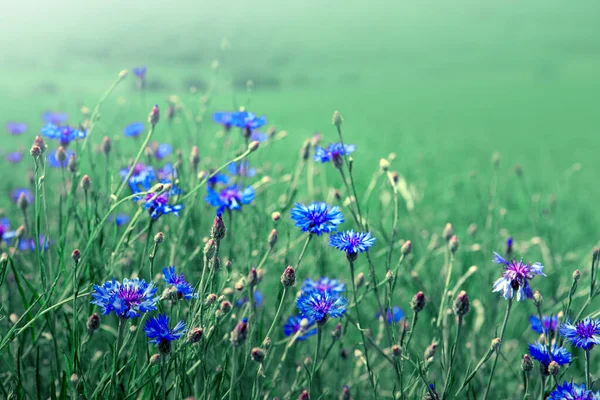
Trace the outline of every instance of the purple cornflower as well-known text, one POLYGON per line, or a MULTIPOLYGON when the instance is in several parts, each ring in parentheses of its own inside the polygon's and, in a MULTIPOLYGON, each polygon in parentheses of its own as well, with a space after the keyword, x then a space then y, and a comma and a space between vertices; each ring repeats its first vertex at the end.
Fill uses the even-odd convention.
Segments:
POLYGON ((21 162, 23 158, 23 151, 16 151, 14 152, 10 152, 5 154, 5 160, 11 163, 15 164, 21 162))
POLYGON ((144 131, 145 127, 143 123, 139 122, 135 122, 126 126, 123 130, 123 134, 128 137, 137 137, 144 131))
MULTIPOLYGON (((286 322, 283 327, 284 334, 287 336, 293 336, 303 329, 302 328, 301 324, 303 317, 299 315, 295 316, 290 316, 286 322)), ((308 329, 316 322, 313 320, 307 319, 308 322, 307 327, 303 331, 301 335, 296 338, 297 341, 301 341, 306 340, 310 336, 314 335, 318 332, 316 328, 308 329)))
MULTIPOLYGON (((254 306, 257 308, 261 307, 264 301, 264 295, 259 290, 255 290, 253 295, 254 301, 254 306)), ((236 304, 237 308, 242 306, 248 302, 248 297, 244 297, 237 300, 236 304)))
POLYGON ((355 255, 360 252, 366 252, 375 242, 375 238, 372 237, 370 232, 355 232, 352 230, 349 231, 341 232, 335 234, 330 235, 330 241, 329 245, 349 255, 355 255))
POLYGON ((175 272, 175 266, 169 266, 171 267, 166 267, 162 270, 164 277, 165 282, 169 285, 172 285, 176 289, 178 298, 183 298, 187 300, 198 297, 198 293, 194 293, 194 287, 189 283, 188 283, 183 274, 177 275, 175 272))
MULTIPOLYGON (((387 310, 386 315, 386 319, 388 324, 398 322, 404 318, 405 314, 403 310, 399 307, 395 306, 390 310, 390 309, 387 310)), ((376 315, 376 319, 382 318, 381 317, 381 313, 378 312, 376 315)))
POLYGON ((550 363, 550 362, 554 361, 560 366, 568 364, 571 362, 572 358, 571 354, 563 347, 556 346, 556 344, 552 345, 551 356, 549 355, 547 346, 538 342, 533 344, 529 344, 529 352, 532 357, 543 365, 547 367, 550 363))
POLYGON ((144 330, 150 343, 157 345, 165 344, 163 342, 169 342, 180 339, 186 332, 184 320, 180 321, 172 328, 169 327, 170 318, 165 314, 161 314, 156 317, 152 317, 146 322, 144 330))
POLYGON ((517 301, 525 300, 533 297, 533 293, 529 285, 528 281, 532 279, 537 275, 546 276, 542 271, 544 267, 539 263, 529 264, 525 264, 521 261, 514 260, 510 262, 506 260, 496 253, 493 262, 504 265, 504 272, 501 278, 496 281, 493 286, 493 292, 502 292, 504 299, 510 299, 514 297, 514 292, 517 291, 517 301))
POLYGON ((600 393, 594 394, 592 390, 587 390, 584 383, 578 385, 564 381, 562 385, 557 385, 554 391, 550 393, 548 400, 596 400, 600 399, 600 393))
POLYGON ((66 168, 71 157, 71 156, 75 154, 72 150, 68 149, 65 149, 65 153, 66 157, 65 160, 61 163, 56 157, 56 151, 52 151, 48 152, 47 159, 48 164, 53 168, 66 168))
POLYGON ((104 315, 114 312, 118 317, 125 318, 133 318, 141 316, 141 314, 149 311, 156 310, 156 305, 160 296, 155 296, 157 289, 152 282, 147 283, 144 279, 134 278, 132 279, 124 279, 122 283, 115 280, 105 282, 102 286, 94 285, 93 299, 90 304, 98 305, 101 308, 104 315))
POLYGON ((60 125, 66 123, 69 117, 68 114, 64 112, 59 112, 47 111, 42 114, 42 120, 47 123, 56 125, 60 125))
POLYGON ((215 112, 212 116, 213 121, 219 124, 223 125, 226 131, 230 130, 233 124, 233 113, 231 112, 215 112))
POLYGON ((5 127, 8 132, 13 135, 20 135, 26 132, 28 127, 27 123, 21 122, 10 121, 6 123, 5 127))
POLYGON ((589 317, 574 324, 568 323, 563 323, 559 329, 560 335, 566 338, 574 346, 587 351, 591 350, 594 346, 600 344, 600 320, 594 320, 589 317))
POLYGON ((31 204, 34 200, 34 196, 31 190, 27 188, 17 188, 13 190, 12 189, 10 196, 14 203, 17 203, 19 199, 22 194, 24 195, 26 200, 31 204))
POLYGON ((335 230, 338 225, 344 222, 344 218, 338 206, 330 207, 324 203, 313 203, 308 206, 298 203, 295 206, 291 211, 291 217, 295 222, 295 226, 301 228, 302 232, 308 232, 320 235, 323 233, 329 233, 335 230))
POLYGON ((9 218, 4 217, 0 219, 0 242, 3 240, 8 240, 14 238, 16 234, 16 231, 11 231, 10 228, 10 223, 8 219, 9 218))
POLYGON ((558 316, 543 316, 543 324, 537 316, 532 315, 529 319, 530 323, 531 329, 536 332, 542 334, 546 331, 551 332, 556 332, 558 325, 558 316))
POLYGON ((322 292, 312 290, 314 291, 303 292, 297 300, 296 305, 304 317, 315 320, 319 324, 324 324, 328 318, 341 318, 347 310, 347 300, 339 294, 331 291, 322 292))
POLYGON ((235 210, 241 210, 242 205, 250 204, 255 198, 255 193, 252 186, 248 186, 244 189, 238 185, 231 185, 217 192, 212 188, 208 186, 207 190, 208 194, 205 197, 205 201, 212 206, 218 207, 218 212, 222 212, 224 209, 235 210))
POLYGON ((87 131, 78 129, 68 126, 60 126, 49 123, 41 129, 41 133, 48 138, 54 140, 58 140, 62 146, 68 146, 70 142, 74 141, 78 139, 82 139, 86 137, 87 131))
POLYGON ((337 143, 332 143, 326 148, 318 146, 315 149, 314 160, 323 163, 329 162, 331 161, 337 164, 341 162, 342 157, 350 154, 356 151, 356 145, 337 143))
POLYGON ((336 279, 331 279, 327 277, 322 277, 317 281, 307 278, 302 285, 302 291, 305 292, 315 291, 322 292, 330 292, 340 294, 344 292, 346 288, 345 284, 336 279))
POLYGON ((231 163, 227 166, 228 172, 232 175, 242 176, 249 177, 254 177, 256 174, 256 169, 249 166, 249 161, 245 160, 247 161, 242 161, 238 163, 231 163))

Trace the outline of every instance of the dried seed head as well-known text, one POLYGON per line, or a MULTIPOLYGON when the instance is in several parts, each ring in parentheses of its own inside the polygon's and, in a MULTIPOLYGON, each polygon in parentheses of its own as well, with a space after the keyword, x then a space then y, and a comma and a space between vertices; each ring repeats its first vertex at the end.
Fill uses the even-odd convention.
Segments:
POLYGON ((294 268, 291 266, 286 267, 286 268, 281 276, 281 282, 284 288, 288 288, 294 286, 296 282, 296 276, 294 268))
POLYGON ((457 296, 454 303, 453 307, 453 311, 456 316, 462 317, 468 313, 470 308, 470 302, 466 291, 461 291, 457 296))
POLYGON ((411 301, 410 305, 413 312, 418 313, 422 311, 425 306, 426 302, 425 294, 421 291, 420 291, 414 295, 411 301))

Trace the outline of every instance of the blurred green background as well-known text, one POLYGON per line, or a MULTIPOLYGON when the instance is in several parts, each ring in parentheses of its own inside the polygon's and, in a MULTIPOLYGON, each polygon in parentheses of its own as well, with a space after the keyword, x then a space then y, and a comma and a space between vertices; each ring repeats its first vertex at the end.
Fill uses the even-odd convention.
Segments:
MULTIPOLYGON (((298 145, 314 131, 323 131, 326 140, 336 140, 330 121, 333 110, 342 111, 348 140, 357 144, 364 185, 381 157, 393 151, 399 156, 394 166, 419 188, 430 207, 431 221, 468 220, 481 210, 469 210, 475 191, 467 182, 471 170, 483 175, 482 188, 489 182, 490 156, 496 150, 502 154, 502 173, 509 175, 515 162, 523 165, 532 194, 555 195, 566 211, 558 217, 572 227, 571 238, 594 233, 598 219, 592 209, 598 196, 600 94, 600 4, 596 1, 579 1, 569 4, 558 1, 503 2, 459 1, 397 2, 317 1, 287 2, 263 1, 100 1, 82 2, 67 0, 56 2, 23 1, 11 3, 0 16, 2 56, 0 67, 0 120, 27 120, 35 132, 42 125, 38 114, 47 109, 76 112, 82 104, 92 107, 121 69, 148 65, 148 90, 142 105, 133 97, 129 115, 120 115, 120 121, 144 120, 151 103, 165 104, 169 94, 185 95, 193 84, 203 92, 215 74, 209 67, 216 58, 222 65, 210 109, 230 109, 245 103, 255 113, 268 115, 269 123, 289 132, 287 145, 298 145), (246 83, 250 78, 255 84, 250 105, 246 101, 246 83), (231 44, 228 50, 222 50, 223 38, 231 44)), ((127 81, 110 100, 103 115, 111 115, 117 95, 133 96, 133 84, 127 81)), ((8 139, 1 150, 30 146, 20 138, 8 139)), ((509 198, 517 183, 509 181, 501 189, 509 198)))

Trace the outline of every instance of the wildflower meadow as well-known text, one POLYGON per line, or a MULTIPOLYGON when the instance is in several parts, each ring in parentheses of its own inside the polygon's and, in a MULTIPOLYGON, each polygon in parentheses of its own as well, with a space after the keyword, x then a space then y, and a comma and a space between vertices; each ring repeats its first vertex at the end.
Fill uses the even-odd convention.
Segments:
MULTIPOLYGON (((483 95, 461 106, 448 101, 430 108, 417 106, 427 95, 408 80, 386 95, 395 78, 391 68, 358 60, 355 72, 375 71, 363 86, 346 73, 322 73, 331 80, 306 83, 299 72, 272 54, 269 66, 241 71, 245 55, 260 56, 238 35, 238 41, 222 39, 213 54, 201 59, 172 58, 168 63, 192 63, 202 71, 202 81, 186 80, 182 90, 162 82, 179 79, 178 68, 153 62, 80 68, 75 62, 59 68, 44 67, 46 78, 66 88, 42 95, 17 93, 1 112, 0 259, 0 399, 262 399, 363 399, 444 400, 449 399, 600 400, 600 255, 596 198, 598 194, 598 138, 581 143, 557 130, 569 125, 543 106, 550 71, 537 69, 535 83, 515 73, 486 78, 493 93, 515 79, 538 100, 526 117, 511 109, 493 114, 494 100, 483 95), (268 71, 287 71, 288 89, 273 89, 268 71), (90 72, 90 76, 70 81, 61 68, 90 72), (518 133, 493 134, 498 126, 518 133), (393 97, 414 96, 414 104, 393 97), (472 124, 469 115, 478 113, 482 118, 472 124), (549 127, 548 137, 535 133, 549 127)), ((573 60, 570 71, 580 71, 579 81, 564 71, 562 85, 568 99, 568 86, 585 85, 590 73, 573 60)), ((587 109, 560 103, 563 111, 583 120, 587 109)), ((24 82, 5 85, 9 94, 24 82)), ((463 87, 480 79, 474 73, 463 87)))

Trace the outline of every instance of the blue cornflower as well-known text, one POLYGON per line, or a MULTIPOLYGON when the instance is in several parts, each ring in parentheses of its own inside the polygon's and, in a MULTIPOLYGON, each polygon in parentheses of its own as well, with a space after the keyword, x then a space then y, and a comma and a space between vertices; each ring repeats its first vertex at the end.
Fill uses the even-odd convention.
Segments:
POLYGON ((356 151, 356 145, 337 143, 332 143, 326 148, 318 146, 315 149, 314 160, 324 163, 332 161, 335 163, 339 163, 341 161, 342 157, 350 154, 356 151))
POLYGON ((212 206, 218 207, 218 213, 225 209, 234 210, 241 210, 241 206, 249 204, 255 199, 255 193, 252 186, 248 186, 244 189, 238 185, 231 185, 217 192, 212 188, 208 186, 207 190, 208 194, 205 197, 205 201, 212 206))
MULTIPOLYGON (((179 215, 179 213, 183 208, 183 204, 169 204, 169 200, 170 196, 182 193, 174 185, 170 191, 166 191, 159 194, 151 193, 146 194, 144 200, 144 209, 147 209, 150 215, 154 219, 158 219, 161 215, 173 213, 175 215, 179 215)), ((166 184, 171 182, 162 182, 166 184)))
POLYGON ((164 277, 165 282, 170 285, 173 285, 177 292, 177 296, 184 299, 189 300, 193 298, 197 298, 198 294, 194 292, 194 287, 189 283, 188 283, 183 274, 177 275, 175 272, 175 266, 169 266, 171 267, 166 267, 162 270, 164 277))
POLYGON ((14 238, 16 234, 16 231, 11 231, 10 228, 10 224, 9 220, 5 217, 1 218, 0 219, 0 242, 3 240, 8 240, 14 238))
POLYGON ((250 136, 250 141, 257 141, 260 143, 262 143, 268 140, 269 135, 263 132, 253 131, 250 136))
POLYGON ((159 160, 161 160, 166 157, 172 153, 173 149, 171 145, 167 143, 161 143, 163 144, 159 144, 155 149, 154 147, 154 156, 159 160))
POLYGON ((68 119, 69 117, 67 113, 61 112, 46 111, 42 114, 42 118, 44 122, 51 124, 58 125, 64 124, 68 119))
POLYGON ((27 123, 21 122, 10 121, 6 123, 5 127, 7 131, 13 135, 20 135, 26 132, 28 127, 27 123))
POLYGON ((327 277, 322 277, 317 281, 307 278, 302 285, 302 291, 305 292, 315 291, 322 292, 330 292, 340 294, 344 292, 346 288, 345 284, 336 279, 331 279, 327 277))
POLYGON ((147 71, 147 67, 145 66, 141 66, 139 67, 135 67, 132 69, 132 73, 138 78, 141 80, 145 80, 147 71))
POLYGON ((213 121, 224 126, 224 128, 228 131, 232 127, 233 123, 233 113, 231 112, 215 112, 212 116, 213 121))
POLYGON ((128 137, 137 137, 144 131, 145 127, 143 123, 139 122, 135 122, 126 126, 123 130, 123 134, 128 137))
POLYGON ((65 156, 66 154, 65 160, 61 163, 56 157, 56 151, 54 151, 48 152, 47 159, 48 164, 53 168, 63 168, 67 167, 69 159, 71 158, 71 156, 75 154, 72 150, 68 149, 65 149, 65 156))
MULTIPOLYGON (((228 184, 230 179, 227 175, 220 173, 218 173, 208 179, 208 186, 213 188, 218 184, 228 184)), ((209 174, 209 177, 213 172, 212 170, 209 174)))
POLYGON ((531 329, 536 332, 542 334, 545 332, 543 331, 556 332, 558 325, 558 316, 543 316, 543 324, 537 316, 532 315, 529 319, 530 323, 531 329))
POLYGON ((557 344, 552 345, 551 356, 549 355, 547 346, 538 342, 534 344, 529 344, 529 352, 532 357, 543 365, 547 367, 550 363, 550 362, 554 361, 560 366, 568 364, 571 362, 572 358, 571 354, 563 347, 559 347, 555 345, 557 344))
POLYGON ((20 162, 23 158, 23 151, 17 151, 13 152, 10 152, 6 154, 5 155, 5 160, 11 163, 15 164, 20 162))
MULTIPOLYGON (((394 306, 391 310, 389 309, 387 310, 386 315, 386 319, 388 324, 398 322, 403 319, 405 314, 404 312, 400 307, 394 306)), ((376 315, 376 319, 378 319, 381 317, 381 313, 378 312, 376 315)))
POLYGON ((493 292, 502 292, 504 299, 509 299, 514 297, 514 292, 517 291, 517 300, 522 301, 533 297, 533 293, 529 285, 528 281, 532 279, 537 275, 547 276, 542 271, 544 267, 539 263, 529 264, 525 264, 521 261, 514 260, 509 262, 496 253, 493 262, 504 265, 504 271, 502 277, 497 280, 493 286, 493 292))
POLYGON ((158 345, 165 342, 169 342, 180 339, 186 332, 184 320, 180 321, 172 328, 169 327, 169 322, 170 318, 165 314, 161 314, 156 317, 152 317, 146 322, 144 330, 150 343, 158 345))
POLYGON ((600 320, 594 320, 589 317, 574 324, 568 323, 563 323, 560 327, 559 331, 561 336, 565 337, 574 346, 580 348, 586 351, 588 351, 596 345, 600 344, 600 320))
POLYGON ((249 166, 249 161, 245 160, 247 161, 242 161, 238 163, 230 163, 227 168, 229 173, 232 175, 242 176, 249 177, 254 177, 256 174, 256 169, 249 166))
POLYGON ((115 222, 117 226, 122 226, 129 223, 130 219, 129 215, 125 214, 117 214, 114 219, 115 222))
POLYGON ((157 173, 158 179, 163 180, 161 181, 174 179, 177 176, 177 172, 172 163, 165 163, 162 167, 158 169, 157 173))
POLYGON ((104 315, 114 312, 117 316, 124 318, 133 318, 141 316, 141 314, 150 311, 155 310, 159 297, 155 296, 157 289, 152 282, 147 283, 144 279, 134 278, 132 279, 124 279, 122 283, 115 280, 105 282, 102 286, 94 285, 93 299, 90 303, 100 306, 104 315))
MULTIPOLYGON (((20 251, 35 251, 36 247, 35 240, 32 238, 24 238, 18 241, 17 247, 18 247, 20 251)), ((38 237, 38 243, 41 250, 46 251, 51 243, 43 234, 38 237)))
POLYGON ((68 146, 70 142, 74 141, 78 139, 82 139, 86 137, 88 131, 74 128, 70 126, 61 126, 49 123, 41 129, 41 133, 48 138, 54 140, 58 140, 62 146, 68 146))
POLYGON ((319 235, 323 233, 328 233, 334 231, 338 225, 344 222, 344 218, 338 206, 330 207, 324 203, 313 203, 308 206, 298 203, 295 206, 291 211, 291 217, 295 222, 295 226, 301 228, 303 232, 310 232, 319 235))
MULTIPOLYGON (((171 196, 175 196, 183 192, 168 179, 161 179, 159 182, 165 185, 171 185, 170 189, 164 191, 160 193, 148 193, 143 196, 138 196, 132 199, 135 201, 143 200, 143 207, 148 210, 150 215, 153 219, 157 219, 162 215, 171 213, 178 215, 183 208, 183 204, 169 204, 171 196)), ((133 194, 144 192, 149 192, 152 188, 157 178, 153 168, 140 163, 135 166, 128 182, 133 194)), ((129 169, 125 168, 120 171, 122 177, 125 178, 127 176, 129 169)))
POLYGON ((303 292, 297 300, 296 305, 304 317, 314 320, 321 324, 325 323, 328 318, 341 318, 347 310, 347 300, 337 293, 329 291, 324 292, 316 291, 310 291, 306 292, 303 292))
POLYGON ((342 251, 350 255, 356 255, 357 253, 367 251, 375 242, 375 238, 372 237, 370 232, 355 232, 352 230, 343 232, 330 235, 330 246, 342 251))
POLYGON ((28 202, 28 203, 32 203, 34 200, 34 195, 30 189, 26 188, 17 188, 11 191, 11 198, 13 202, 17 203, 21 195, 23 194, 28 202))
POLYGON ((584 382, 580 385, 569 383, 565 381, 562 385, 557 385, 554 391, 550 393, 548 400, 595 400, 600 398, 600 394, 594 394, 592 390, 587 390, 584 382))
MULTIPOLYGON (((303 317, 299 315, 295 316, 290 316, 286 322, 283 327, 284 334, 287 336, 293 336, 302 329, 301 322, 303 317)), ((308 329, 316 322, 313 320, 307 319, 308 322, 307 327, 295 340, 301 341, 306 340, 310 336, 314 335, 318 332, 316 328, 308 329)))
MULTIPOLYGON (((255 290, 253 295, 254 301, 254 306, 257 308, 261 307, 264 301, 264 295, 259 290, 255 290)), ((248 302, 248 297, 244 297, 237 300, 236 304, 237 308, 242 306, 248 302)))
POLYGON ((261 127, 265 125, 267 121, 265 116, 258 117, 253 113, 245 111, 241 111, 233 113, 232 118, 232 125, 246 130, 248 137, 250 137, 252 131, 261 127))

